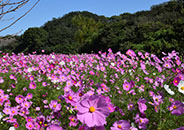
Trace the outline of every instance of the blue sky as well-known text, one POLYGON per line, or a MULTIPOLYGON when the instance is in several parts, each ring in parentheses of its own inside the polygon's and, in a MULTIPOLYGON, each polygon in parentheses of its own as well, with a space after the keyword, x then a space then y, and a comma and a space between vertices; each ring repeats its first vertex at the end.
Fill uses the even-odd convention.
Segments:
MULTIPOLYGON (((20 20, 16 24, 2 32, 0 32, 0 36, 4 36, 10 34, 14 34, 20 31, 22 32, 18 34, 24 33, 23 32, 30 27, 39 27, 41 26, 48 21, 53 19, 54 18, 62 17, 64 15, 72 11, 88 11, 94 13, 98 15, 103 15, 109 17, 114 15, 118 15, 126 12, 133 13, 144 10, 149 10, 152 5, 154 5, 169 1, 170 0, 41 0, 39 4, 27 15, 20 20)), ((8 19, 14 17, 14 19, 21 15, 22 14, 31 7, 36 0, 30 0, 32 1, 18 11, 14 13, 8 15, 3 19, 8 19)), ((6 26, 13 21, 6 20, 4 21, 0 21, 0 30, 1 28, 6 26)))

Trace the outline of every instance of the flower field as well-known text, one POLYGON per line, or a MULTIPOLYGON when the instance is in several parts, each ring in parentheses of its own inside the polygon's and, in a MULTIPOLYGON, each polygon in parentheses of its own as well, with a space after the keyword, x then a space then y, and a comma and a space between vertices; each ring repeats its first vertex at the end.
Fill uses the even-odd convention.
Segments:
POLYGON ((140 52, 136 53, 132 50, 128 50, 125 55, 119 52, 114 53, 109 48, 108 53, 102 52, 95 54, 67 55, 53 53, 49 55, 43 54, 30 54, 26 55, 23 53, 9 55, 5 53, 0 53, 0 101, 0 130, 52 130, 184 130, 184 59, 177 52, 173 51, 167 54, 163 53, 163 57, 159 58, 155 54, 144 53, 140 52))

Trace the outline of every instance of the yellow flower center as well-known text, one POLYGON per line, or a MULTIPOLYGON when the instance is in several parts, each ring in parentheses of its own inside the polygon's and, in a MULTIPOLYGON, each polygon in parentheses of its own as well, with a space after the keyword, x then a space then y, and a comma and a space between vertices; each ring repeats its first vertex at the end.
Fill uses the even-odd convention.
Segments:
POLYGON ((32 126, 33 125, 29 125, 30 129, 32 126))
POLYGON ((67 97, 69 98, 67 99, 72 100, 72 97, 70 96, 67 97))
POLYGON ((122 129, 122 126, 120 125, 117 126, 119 127, 117 128, 122 129))
POLYGON ((178 107, 174 105, 173 108, 176 109, 178 107))
POLYGON ((89 110, 91 113, 95 112, 95 109, 92 105, 89 109, 89 110))
POLYGON ((74 122, 75 121, 72 117, 71 121, 74 122))
POLYGON ((140 123, 142 123, 142 119, 140 119, 140 123))
POLYGON ((182 85, 181 90, 184 90, 184 86, 183 87, 182 85))
POLYGON ((53 105, 54 108, 56 108, 56 105, 53 105))
POLYGON ((42 121, 39 122, 41 126, 42 122, 42 121))
POLYGON ((126 89, 127 88, 130 86, 126 85, 126 89))

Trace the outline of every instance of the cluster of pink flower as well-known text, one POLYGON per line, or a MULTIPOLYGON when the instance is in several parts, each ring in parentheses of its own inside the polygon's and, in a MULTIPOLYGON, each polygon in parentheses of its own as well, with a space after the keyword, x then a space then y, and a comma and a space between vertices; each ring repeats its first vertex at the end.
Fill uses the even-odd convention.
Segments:
MULTIPOLYGON (((75 55, 49 54, 51 55, 37 55, 33 54, 25 55, 22 53, 15 55, 4 54, 0 59, 0 85, 2 86, 0 89, 0 123, 7 123, 11 125, 15 128, 21 127, 25 129, 34 130, 59 130, 68 129, 89 130, 103 130, 107 129, 116 130, 124 130, 153 129, 160 128, 158 121, 155 121, 153 113, 157 114, 161 113, 170 115, 183 116, 184 112, 184 100, 183 96, 184 92, 184 64, 180 59, 177 52, 173 51, 167 55, 163 52, 164 57, 160 59, 153 54, 138 52, 138 56, 133 50, 128 50, 125 55, 118 52, 114 54, 110 48, 108 53, 91 54, 75 55)), ((184 127, 179 124, 171 129, 182 130, 184 127)), ((159 120, 166 120, 164 116, 159 115, 159 120)))

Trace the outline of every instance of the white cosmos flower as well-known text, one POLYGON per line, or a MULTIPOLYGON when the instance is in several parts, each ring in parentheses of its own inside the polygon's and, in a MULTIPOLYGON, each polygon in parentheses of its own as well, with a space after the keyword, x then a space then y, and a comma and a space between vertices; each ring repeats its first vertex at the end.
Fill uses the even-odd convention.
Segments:
POLYGON ((2 119, 3 115, 0 111, 0 121, 2 119))
POLYGON ((62 61, 58 64, 63 65, 66 63, 63 61, 62 61))
POLYGON ((50 56, 54 59, 55 59, 55 55, 50 56))
POLYGON ((32 68, 28 68, 27 72, 28 70, 28 72, 32 72, 32 68))
POLYGON ((132 71, 132 69, 131 69, 129 70, 128 70, 131 76, 133 74, 132 71))
POLYGON ((16 130, 15 127, 10 127, 9 130, 16 130))
POLYGON ((164 89, 171 95, 174 95, 175 94, 174 91, 172 91, 169 87, 169 85, 164 85, 164 89))
POLYGON ((180 81, 177 87, 178 87, 178 91, 183 94, 184 94, 184 81, 182 80, 180 80, 180 81))
POLYGON ((110 64, 113 66, 115 66, 115 64, 113 63, 110 64))

